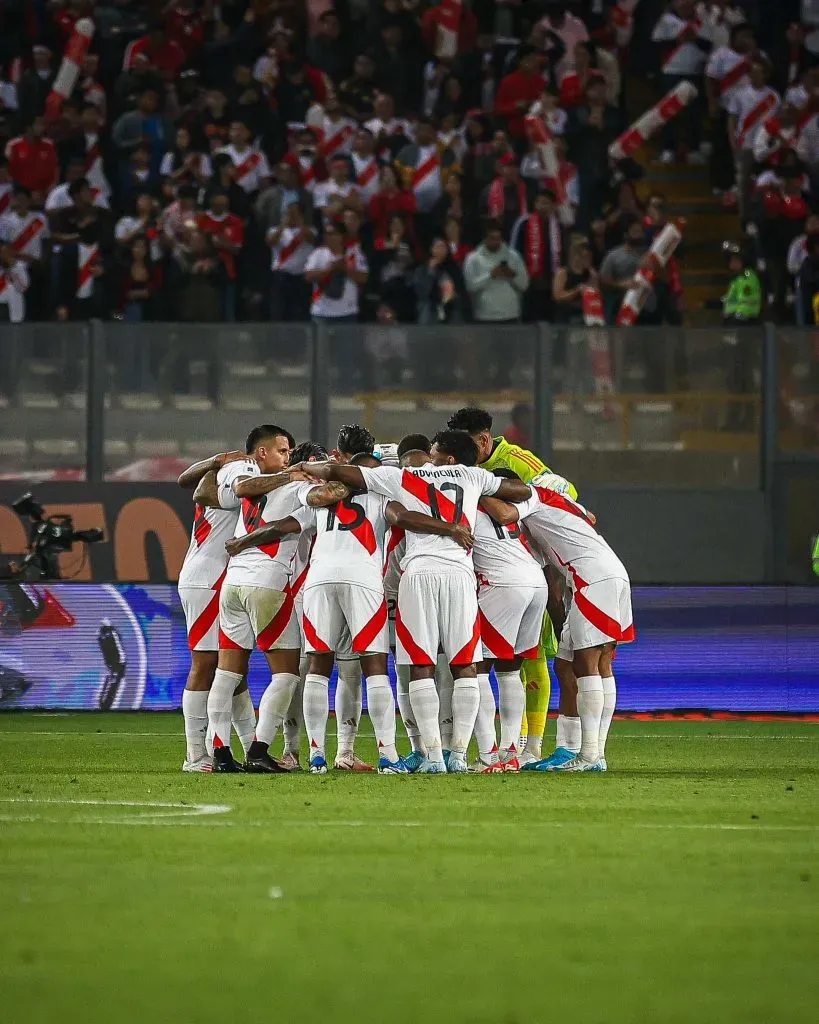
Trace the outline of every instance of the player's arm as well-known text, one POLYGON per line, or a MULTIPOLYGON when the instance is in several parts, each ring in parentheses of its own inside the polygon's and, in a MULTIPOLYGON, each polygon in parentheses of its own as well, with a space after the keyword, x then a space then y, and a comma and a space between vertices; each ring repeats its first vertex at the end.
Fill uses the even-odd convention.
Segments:
POLYGON ((519 480, 504 479, 501 480, 500 486, 494 493, 495 497, 511 502, 523 502, 528 500, 532 495, 532 490, 528 485, 519 480))
POLYGON ((386 508, 386 519, 390 526, 397 526, 411 532, 449 537, 469 552, 474 545, 474 538, 469 527, 461 524, 454 524, 439 520, 420 512, 409 511, 400 503, 396 501, 390 501, 386 508))
POLYGON ((193 502, 204 507, 220 508, 216 471, 212 469, 207 471, 196 486, 193 496, 193 502))
POLYGON ((307 476, 319 479, 324 481, 341 483, 352 490, 367 490, 364 476, 359 467, 329 462, 310 462, 302 464, 300 468, 307 476))
POLYGON ((279 473, 273 474, 264 474, 256 476, 241 477, 233 483, 233 490, 238 498, 254 498, 271 492, 289 483, 304 480, 300 472, 300 467, 293 467, 279 473))
POLYGON ((490 517, 501 525, 507 526, 519 522, 519 511, 515 505, 492 496, 483 496, 480 501, 480 506, 490 517))
POLYGON ((180 474, 176 483, 183 489, 194 489, 197 485, 208 472, 216 473, 225 465, 230 462, 248 458, 246 453, 237 450, 218 454, 208 459, 202 460, 189 467, 180 474))
POLYGON ((564 581, 562 575, 552 566, 547 564, 544 570, 548 586, 547 611, 557 634, 559 635, 566 617, 564 598, 564 581))
POLYGON ((322 485, 312 487, 305 499, 307 506, 314 508, 330 506, 349 496, 351 491, 348 487, 339 482, 329 482, 322 485))
POLYGON ((269 524, 241 537, 233 538, 226 542, 225 548, 229 555, 233 556, 244 550, 253 547, 259 547, 280 540, 284 535, 301 533, 301 524, 293 517, 289 516, 269 524))

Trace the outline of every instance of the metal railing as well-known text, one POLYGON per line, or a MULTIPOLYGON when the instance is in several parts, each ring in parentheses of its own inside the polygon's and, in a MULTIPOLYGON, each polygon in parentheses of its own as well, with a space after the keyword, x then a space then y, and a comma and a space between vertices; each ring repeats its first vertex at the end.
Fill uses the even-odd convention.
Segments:
POLYGON ((260 421, 280 422, 299 439, 310 437, 329 443, 342 422, 362 421, 382 440, 395 440, 408 431, 434 432, 461 405, 476 403, 491 410, 498 434, 515 421, 536 451, 565 474, 586 483, 759 488, 777 452, 817 455, 819 442, 819 334, 809 330, 644 328, 627 330, 529 325, 404 326, 301 324, 35 324, 0 327, 0 473, 10 476, 54 472, 93 479, 173 479, 179 462, 239 444, 251 426, 260 421))

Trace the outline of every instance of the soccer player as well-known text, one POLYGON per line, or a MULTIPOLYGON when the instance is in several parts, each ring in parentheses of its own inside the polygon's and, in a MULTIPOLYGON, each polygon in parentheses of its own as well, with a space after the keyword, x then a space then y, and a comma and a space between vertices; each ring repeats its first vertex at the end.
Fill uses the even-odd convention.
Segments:
MULTIPOLYGON (((298 492, 304 508, 247 536, 228 543, 232 555, 256 545, 267 544, 306 528, 314 528, 316 536, 304 589, 303 627, 310 666, 304 688, 304 718, 310 744, 310 772, 324 775, 328 768, 325 749, 326 728, 329 712, 329 680, 335 652, 347 644, 358 658, 367 681, 368 708, 379 748, 379 774, 408 774, 408 769, 398 755, 395 743, 395 704, 387 672, 388 635, 387 612, 382 576, 389 498, 368 490, 355 494, 341 483, 308 484, 298 492), (323 506, 317 515, 316 502, 323 506)), ((375 469, 380 466, 378 458, 361 452, 352 458, 350 465, 375 469)))
POLYGON ((593 517, 577 502, 559 491, 535 485, 533 498, 519 505, 488 502, 494 518, 505 524, 521 522, 533 545, 563 573, 572 595, 561 637, 566 657, 571 657, 578 688, 577 706, 581 728, 581 741, 578 755, 553 769, 557 771, 607 771, 606 742, 616 703, 616 684, 611 668, 611 659, 616 644, 633 640, 635 635, 632 616, 630 582, 625 567, 604 539, 596 531, 593 517))
MULTIPOLYGON (((271 681, 261 698, 255 736, 246 757, 244 770, 256 773, 276 773, 289 770, 271 757, 268 749, 286 715, 298 682, 300 641, 289 584, 296 539, 249 549, 231 558, 221 592, 219 611, 220 627, 218 664, 208 702, 209 731, 213 738, 215 770, 230 772, 241 770, 232 757, 229 742, 228 696, 246 671, 254 645, 264 652, 271 669, 271 681)), ((251 430, 245 448, 256 469, 232 481, 233 493, 243 501, 234 536, 243 537, 268 522, 290 513, 299 505, 294 488, 285 486, 303 478, 286 469, 294 440, 286 429, 267 423, 251 430)))
MULTIPOLYGON (((525 707, 525 694, 521 678, 522 662, 537 656, 548 599, 548 588, 541 565, 533 556, 518 524, 504 525, 493 518, 490 510, 491 502, 482 502, 478 507, 474 535, 473 562, 478 583, 478 601, 484 661, 479 667, 478 678, 481 700, 475 731, 480 761, 473 769, 482 772, 504 771, 512 772, 520 770, 517 745, 525 707), (489 673, 493 664, 498 684, 501 733, 499 754, 496 742, 494 697, 490 686, 489 673)), ((496 469, 493 475, 503 479, 519 479, 511 469, 496 469)))
MULTIPOLYGON (((478 465, 491 472, 499 468, 511 469, 525 484, 544 472, 551 472, 540 459, 531 452, 509 442, 502 436, 492 436, 493 418, 488 411, 475 407, 466 407, 457 411, 447 422, 451 429, 467 430, 478 448, 478 465)), ((537 657, 525 660, 522 671, 526 689, 526 711, 522 724, 520 740, 520 761, 522 766, 540 759, 550 697, 550 681, 547 659, 556 653, 557 641, 551 620, 547 615, 544 619, 541 644, 537 657)), ((572 498, 577 498, 577 491, 570 482, 565 481, 566 490, 572 498)))
POLYGON ((396 621, 397 663, 410 666, 410 703, 427 755, 417 771, 424 773, 466 772, 465 752, 475 724, 479 702, 476 665, 480 637, 475 578, 469 551, 480 496, 499 494, 503 499, 523 501, 532 493, 521 481, 501 480, 476 467, 477 449, 469 435, 461 431, 440 431, 433 440, 429 465, 409 468, 342 466, 332 464, 303 466, 307 474, 373 492, 395 500, 408 511, 397 522, 408 530, 399 588, 396 621), (434 672, 439 646, 444 650, 454 678, 452 703, 453 733, 448 759, 444 759, 439 718, 439 698, 435 687, 434 672), (413 513, 422 513, 421 522, 414 522, 413 513), (429 534, 431 519, 437 530, 429 534))
MULTIPOLYGON (((179 476, 178 484, 185 489, 194 489, 195 512, 190 544, 179 575, 178 590, 186 621, 191 664, 182 700, 187 750, 182 769, 185 773, 212 771, 213 760, 206 750, 207 701, 217 665, 218 651, 218 618, 219 596, 227 565, 224 543, 235 531, 240 502, 231 489, 233 480, 250 472, 246 452, 233 451, 220 454, 192 465, 179 476), (212 493, 213 505, 199 504, 205 492, 212 493)), ((255 728, 255 714, 245 678, 232 696, 231 717, 244 749, 248 750, 255 728)))

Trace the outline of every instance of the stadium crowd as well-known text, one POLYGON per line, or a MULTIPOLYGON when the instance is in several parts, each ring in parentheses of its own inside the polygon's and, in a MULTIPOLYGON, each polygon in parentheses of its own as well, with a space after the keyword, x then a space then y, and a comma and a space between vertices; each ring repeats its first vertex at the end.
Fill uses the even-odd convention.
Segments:
MULTIPOLYGON (((545 0, 464 0, 453 58, 440 55, 441 8, 418 0, 238 0, 224 3, 56 0, 45 5, 5 4, 0 49, 0 134, 5 155, 0 168, 0 317, 10 320, 84 320, 91 317, 192 322, 246 320, 411 323, 582 321, 582 286, 600 282, 610 323, 652 237, 669 217, 664 198, 639 186, 645 170, 631 158, 614 161, 608 147, 627 126, 626 93, 636 73, 657 78, 658 94, 686 79, 696 83, 699 97, 663 128, 660 162, 712 163, 713 185, 742 212, 757 263, 782 317, 794 292, 797 322, 814 322, 813 299, 819 288, 819 221, 812 213, 814 177, 819 161, 816 109, 819 73, 819 5, 808 0, 767 7, 757 3, 625 2, 545 0), (78 18, 93 18, 96 32, 73 94, 55 111, 47 101, 65 49, 78 18), (526 131, 524 116, 536 101, 557 144, 560 174, 549 178, 526 131)), ((679 265, 672 257, 638 322, 679 324, 685 307, 679 265)))

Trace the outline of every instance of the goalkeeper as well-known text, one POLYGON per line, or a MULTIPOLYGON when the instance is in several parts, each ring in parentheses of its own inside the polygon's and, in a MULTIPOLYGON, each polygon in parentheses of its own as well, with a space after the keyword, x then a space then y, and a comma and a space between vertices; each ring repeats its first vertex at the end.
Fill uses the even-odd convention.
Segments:
MULTIPOLYGON (((550 698, 550 679, 547 660, 557 654, 557 639, 551 619, 547 613, 544 620, 538 659, 524 661, 522 671, 526 692, 526 709, 521 728, 521 766, 538 761, 542 758, 542 744, 550 698)), ((450 419, 447 424, 450 429, 465 430, 477 444, 480 467, 490 472, 499 468, 506 468, 515 472, 524 482, 529 483, 538 475, 552 472, 539 458, 529 451, 507 441, 503 436, 492 437, 493 418, 489 412, 475 407, 459 409, 450 419)), ((561 483, 572 498, 577 498, 577 490, 572 484, 558 477, 552 485, 559 488, 561 483)))

